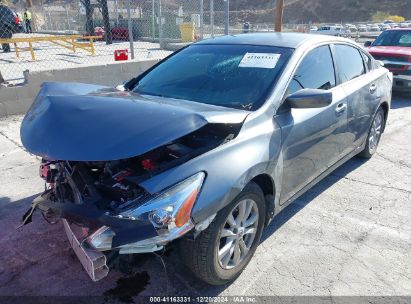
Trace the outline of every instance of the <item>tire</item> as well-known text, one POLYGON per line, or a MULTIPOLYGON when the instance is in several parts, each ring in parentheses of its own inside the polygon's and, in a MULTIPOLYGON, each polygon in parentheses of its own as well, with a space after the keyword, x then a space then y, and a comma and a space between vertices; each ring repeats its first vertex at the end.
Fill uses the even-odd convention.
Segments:
POLYGON ((236 198, 234 201, 220 211, 208 228, 200 233, 194 241, 184 240, 180 241, 180 252, 184 262, 197 278, 211 285, 223 285, 236 279, 247 265, 253 256, 260 241, 265 219, 265 204, 263 192, 259 186, 251 181, 236 198), (240 223, 242 217, 245 223, 237 228, 228 223, 230 214, 240 223), (237 232, 236 236, 222 236, 223 228, 226 235, 227 230, 237 232), (240 217, 240 208, 243 210, 245 215, 250 207, 249 216, 240 217), (246 226, 254 219, 256 212, 259 218, 255 220, 253 226, 246 226), (227 252, 223 259, 218 257, 219 252, 227 252), (231 247, 237 252, 236 257, 231 253, 231 247), (223 265, 228 259, 228 264, 223 265), (237 264, 234 265, 237 256, 237 264), (230 248, 230 250, 223 250, 226 248, 230 248), (232 243, 236 245, 229 246, 232 243))
POLYGON ((380 107, 377 111, 371 124, 369 132, 366 139, 366 144, 364 150, 359 153, 358 156, 360 157, 370 159, 377 150, 378 145, 381 138, 381 136, 385 126, 385 115, 383 109, 380 107))

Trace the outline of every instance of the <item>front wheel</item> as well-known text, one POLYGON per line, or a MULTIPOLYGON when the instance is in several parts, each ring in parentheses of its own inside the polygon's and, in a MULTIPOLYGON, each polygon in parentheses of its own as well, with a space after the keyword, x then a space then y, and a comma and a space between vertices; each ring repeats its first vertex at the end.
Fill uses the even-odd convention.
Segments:
POLYGON ((221 285, 232 281, 238 277, 251 259, 259 243, 261 237, 265 216, 265 207, 264 196, 261 189, 257 184, 250 182, 233 202, 219 212, 216 217, 207 229, 201 232, 199 236, 193 241, 186 240, 181 243, 180 249, 185 263, 197 277, 206 282, 213 285, 221 285))
POLYGON ((359 156, 365 158, 371 158, 374 153, 376 152, 384 127, 385 121, 385 117, 384 112, 382 108, 379 108, 374 118, 370 128, 369 133, 366 140, 366 145, 363 151, 361 152, 360 152, 359 156))

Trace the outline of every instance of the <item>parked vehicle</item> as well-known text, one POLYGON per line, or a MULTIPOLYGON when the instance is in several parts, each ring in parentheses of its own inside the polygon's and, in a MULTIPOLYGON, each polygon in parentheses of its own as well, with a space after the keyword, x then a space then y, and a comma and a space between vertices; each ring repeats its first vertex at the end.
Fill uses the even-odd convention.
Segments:
POLYGON ((378 60, 384 62, 386 68, 388 68, 394 75, 393 89, 399 91, 411 91, 411 28, 406 29, 393 29, 384 31, 373 43, 369 41, 365 43, 365 46, 370 48, 368 50, 373 57, 378 60))
MULTIPOLYGON (((0 4, 0 38, 12 38, 13 33, 18 33, 22 31, 22 21, 18 18, 17 14, 8 7, 0 4)), ((9 52, 10 48, 9 44, 2 44, 2 48, 4 52, 9 52)))
POLYGON ((372 32, 377 32, 381 31, 380 27, 377 25, 373 25, 369 27, 369 31, 372 32))
POLYGON ((310 33, 317 34, 328 35, 335 36, 346 37, 350 36, 350 31, 349 31, 343 27, 331 26, 320 26, 317 31, 314 31, 310 33))
POLYGON ((368 31, 367 26, 363 25, 359 25, 358 27, 358 31, 361 32, 367 32, 368 31))
POLYGON ((353 25, 349 27, 350 32, 357 32, 358 30, 358 28, 354 25, 353 25))
POLYGON ((211 284, 224 284, 235 279, 250 261, 259 243, 264 227, 289 204, 333 170, 357 154, 369 159, 376 151, 390 107, 392 75, 353 41, 337 37, 292 33, 252 33, 241 35, 225 36, 201 41, 176 52, 147 71, 125 83, 121 90, 95 85, 72 83, 45 83, 21 124, 21 140, 27 151, 43 158, 39 175, 46 180, 46 191, 33 201, 32 207, 24 217, 24 223, 28 223, 34 210, 40 210, 46 219, 62 218, 69 239, 77 255, 94 281, 107 275, 106 255, 138 253, 157 251, 172 244, 178 245, 182 258, 197 277, 211 284))
POLYGON ((384 24, 381 28, 382 32, 383 31, 391 29, 391 26, 387 24, 384 24))

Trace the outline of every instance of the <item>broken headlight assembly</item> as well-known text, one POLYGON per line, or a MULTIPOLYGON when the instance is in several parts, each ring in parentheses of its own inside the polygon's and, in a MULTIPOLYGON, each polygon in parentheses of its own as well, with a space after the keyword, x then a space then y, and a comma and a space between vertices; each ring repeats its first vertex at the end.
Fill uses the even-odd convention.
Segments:
MULTIPOLYGON (((135 248, 150 247, 154 250, 163 248, 162 246, 171 241, 180 237, 192 229, 195 226, 191 220, 191 212, 200 191, 205 178, 205 172, 200 172, 165 190, 144 204, 136 207, 132 207, 118 215, 119 217, 131 220, 148 219, 157 231, 158 236, 121 246, 119 251, 135 248)), ((101 251, 112 249, 111 244, 115 233, 108 227, 104 226, 88 237, 87 241, 95 249, 101 251)))

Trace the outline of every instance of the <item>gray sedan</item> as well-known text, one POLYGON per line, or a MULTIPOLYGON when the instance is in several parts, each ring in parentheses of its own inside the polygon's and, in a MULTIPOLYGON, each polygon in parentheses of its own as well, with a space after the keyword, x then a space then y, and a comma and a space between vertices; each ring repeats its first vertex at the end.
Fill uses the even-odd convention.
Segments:
POLYGON ((211 284, 224 284, 235 279, 247 265, 257 248, 263 230, 276 215, 308 189, 354 155, 370 158, 376 151, 389 111, 391 98, 392 74, 352 41, 336 37, 290 33, 270 33, 218 37, 193 44, 173 54, 141 75, 127 82, 122 90, 93 85, 52 83, 45 83, 21 125, 22 142, 28 151, 43 157, 39 173, 46 183, 46 190, 33 201, 32 207, 23 217, 23 224, 28 224, 35 209, 41 211, 48 222, 62 217, 69 240, 85 269, 94 281, 107 275, 112 260, 124 254, 160 251, 173 244, 178 246, 184 261, 197 277, 211 284))

